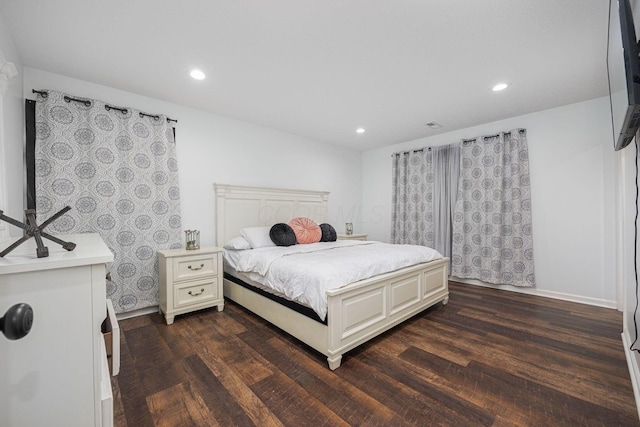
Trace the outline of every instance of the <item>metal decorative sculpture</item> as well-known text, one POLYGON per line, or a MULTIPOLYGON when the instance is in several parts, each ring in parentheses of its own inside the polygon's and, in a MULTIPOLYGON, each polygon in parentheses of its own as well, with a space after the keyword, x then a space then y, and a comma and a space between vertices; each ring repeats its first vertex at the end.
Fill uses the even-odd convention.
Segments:
POLYGON ((37 244, 36 253, 38 258, 48 257, 49 254, 48 249, 44 244, 42 238, 45 238, 59 244, 68 251, 72 251, 76 247, 75 243, 64 241, 43 231, 47 226, 72 208, 67 206, 38 226, 36 220, 36 213, 35 209, 29 209, 25 210, 25 215, 27 220, 27 224, 18 221, 7 216, 0 209, 0 220, 4 221, 25 230, 25 235, 5 249, 4 251, 0 252, 0 257, 3 257, 33 236, 37 244))

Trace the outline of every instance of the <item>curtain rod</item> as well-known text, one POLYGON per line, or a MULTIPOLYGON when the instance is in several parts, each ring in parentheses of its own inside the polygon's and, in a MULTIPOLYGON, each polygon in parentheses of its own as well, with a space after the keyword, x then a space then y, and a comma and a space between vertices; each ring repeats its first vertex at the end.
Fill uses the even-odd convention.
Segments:
MULTIPOLYGON (((65 95, 63 99, 67 102, 75 101, 74 102, 81 103, 88 107, 92 105, 90 100, 75 98, 65 95)), ((105 103, 105 108, 107 111, 111 110, 115 110, 119 111, 124 114, 128 112, 127 108, 116 107, 105 103)), ((139 112, 139 115, 141 118, 146 116, 157 120, 161 117, 159 115, 155 115, 149 114, 143 112, 139 112)), ((32 93, 40 94, 43 98, 47 98, 49 92, 32 89, 32 93)), ((177 123, 179 121, 167 117, 167 122, 173 122, 177 123)))
MULTIPOLYGON (((471 142, 475 141, 479 138, 482 138, 486 140, 486 139, 493 138, 500 136, 501 134, 506 135, 511 134, 511 130, 507 132, 503 132, 498 134, 488 135, 485 136, 468 139, 462 139, 462 142, 471 142)), ((516 130, 520 133, 524 133, 526 130, 522 128, 516 130)))
MULTIPOLYGON (((493 135, 489 135, 468 139, 462 139, 461 141, 463 144, 473 142, 474 144, 479 137, 485 140, 489 138, 494 138, 500 136, 500 134, 495 134, 493 135)), ((419 152, 424 151, 425 148, 431 152, 431 146, 422 148, 394 153, 391 154, 392 157, 398 155, 403 154, 407 154, 411 152, 419 152)), ((524 133, 527 130, 522 128, 516 130, 520 133, 524 133)), ((501 133, 506 135, 512 132, 503 132, 501 133)))
POLYGON ((431 151, 431 147, 422 147, 424 148, 420 148, 412 150, 404 151, 393 153, 391 155, 392 157, 395 156, 402 154, 407 154, 413 152, 413 153, 417 152, 421 152, 425 150, 431 151))

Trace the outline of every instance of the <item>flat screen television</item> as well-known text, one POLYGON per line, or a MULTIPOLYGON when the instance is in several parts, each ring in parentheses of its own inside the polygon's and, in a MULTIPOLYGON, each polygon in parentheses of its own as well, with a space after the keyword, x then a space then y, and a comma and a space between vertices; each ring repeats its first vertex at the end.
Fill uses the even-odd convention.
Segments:
POLYGON ((639 49, 629 0, 610 0, 608 35, 607 64, 611 110, 613 129, 613 140, 615 150, 619 150, 627 146, 633 139, 640 124, 640 61, 638 57, 639 49))

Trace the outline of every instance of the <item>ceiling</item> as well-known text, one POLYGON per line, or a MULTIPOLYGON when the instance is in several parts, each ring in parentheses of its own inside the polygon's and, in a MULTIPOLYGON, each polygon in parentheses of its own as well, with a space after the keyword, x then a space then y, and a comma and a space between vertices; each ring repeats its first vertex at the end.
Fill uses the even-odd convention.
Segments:
POLYGON ((606 0, 253 0, 120 0, 98 1, 76 0, 0 0, 0 9, 12 33, 24 65, 259 124, 323 142, 364 150, 411 140, 603 96, 608 94, 606 68, 608 5, 606 0), (197 67, 208 75, 204 81, 193 81, 187 73, 197 67), (490 88, 502 81, 510 83, 509 89, 495 93, 490 88), (424 124, 434 121, 443 127, 433 130, 424 124), (366 133, 356 134, 357 127, 365 127, 366 133))

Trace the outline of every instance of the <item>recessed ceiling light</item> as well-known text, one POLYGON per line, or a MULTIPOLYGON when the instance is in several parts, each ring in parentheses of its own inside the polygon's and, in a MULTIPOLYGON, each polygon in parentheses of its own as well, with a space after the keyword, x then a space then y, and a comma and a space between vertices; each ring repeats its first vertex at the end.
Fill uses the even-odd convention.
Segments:
POLYGON ((364 128, 360 127, 361 128, 356 129, 356 133, 361 134, 365 132, 366 130, 364 128))
POLYGON ((506 83, 500 83, 496 85, 492 88, 492 91, 496 92, 501 91, 507 88, 508 86, 508 84, 506 83))
POLYGON ((205 79, 206 75, 200 70, 196 69, 194 69, 190 72, 190 76, 194 79, 197 80, 201 80, 205 79))

